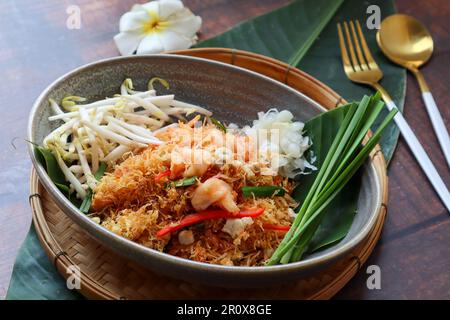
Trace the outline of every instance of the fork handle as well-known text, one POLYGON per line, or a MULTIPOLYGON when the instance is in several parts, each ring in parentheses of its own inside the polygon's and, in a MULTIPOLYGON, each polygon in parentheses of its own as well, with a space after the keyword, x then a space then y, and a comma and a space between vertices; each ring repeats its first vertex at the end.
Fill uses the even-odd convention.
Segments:
MULTIPOLYGON (((404 138, 418 162, 421 167, 436 191, 442 201, 449 212, 450 212, 450 194, 444 182, 422 146, 401 112, 399 112, 395 115, 394 120, 399 128, 404 138)), ((388 109, 391 110, 397 107, 393 101, 387 101, 386 104, 388 109)))
POLYGON ((445 157, 448 165, 450 168, 450 140, 448 132, 438 108, 432 95, 431 92, 423 92, 422 95, 428 113, 433 127, 445 157))

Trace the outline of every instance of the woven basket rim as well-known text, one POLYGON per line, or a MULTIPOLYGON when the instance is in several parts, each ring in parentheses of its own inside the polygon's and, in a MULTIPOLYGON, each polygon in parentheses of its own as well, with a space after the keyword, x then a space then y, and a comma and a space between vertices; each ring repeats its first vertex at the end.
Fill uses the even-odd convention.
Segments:
MULTIPOLYGON (((329 298, 339 290, 351 279, 362 264, 368 257, 372 251, 375 244, 378 240, 385 219, 387 198, 387 183, 386 166, 384 157, 378 144, 371 155, 372 160, 380 179, 382 193, 381 206, 373 229, 367 238, 368 243, 367 250, 363 250, 360 255, 355 255, 354 261, 333 281, 328 286, 310 298, 329 298)), ((206 48, 204 49, 195 49, 173 52, 177 54, 194 55, 198 54, 205 58, 209 55, 215 54, 228 55, 231 63, 237 58, 245 57, 251 59, 255 59, 263 63, 277 68, 286 70, 285 83, 289 85, 289 80, 292 75, 299 76, 320 87, 336 100, 333 106, 323 106, 328 109, 336 106, 345 103, 344 99, 327 86, 311 76, 298 69, 291 67, 286 64, 271 58, 256 54, 239 50, 223 48, 206 48)), ((30 197, 30 201, 33 209, 33 221, 36 227, 39 238, 47 255, 52 259, 59 272, 66 278, 66 269, 74 263, 58 244, 58 240, 54 238, 44 215, 40 201, 40 197, 30 197)), ((88 274, 83 274, 85 280, 84 289, 80 292, 90 298, 119 299, 121 296, 111 292, 97 283, 95 279, 91 279, 88 274)), ((33 168, 31 183, 31 190, 32 194, 40 194, 42 191, 33 168)))

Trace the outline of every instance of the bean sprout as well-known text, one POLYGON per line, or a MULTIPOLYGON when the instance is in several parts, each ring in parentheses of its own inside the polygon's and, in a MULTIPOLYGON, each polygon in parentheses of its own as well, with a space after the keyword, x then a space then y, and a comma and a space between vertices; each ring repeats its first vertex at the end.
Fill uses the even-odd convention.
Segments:
POLYGON ((105 99, 87 103, 85 98, 77 96, 65 96, 59 105, 54 99, 49 99, 49 104, 53 114, 47 119, 51 122, 60 120, 61 124, 43 139, 43 146, 51 150, 56 157, 57 163, 69 184, 69 190, 76 193, 77 198, 84 199, 88 189, 94 189, 97 183, 94 175, 99 168, 101 160, 111 167, 127 153, 136 149, 164 143, 155 137, 156 133, 178 124, 169 124, 173 118, 184 119, 184 116, 194 112, 210 116, 211 112, 201 107, 176 100, 174 94, 158 95, 153 87, 153 83, 158 80, 168 90, 168 84, 164 79, 154 78, 149 81, 149 88, 145 91, 136 91, 130 78, 126 78, 120 87, 120 93, 105 99))

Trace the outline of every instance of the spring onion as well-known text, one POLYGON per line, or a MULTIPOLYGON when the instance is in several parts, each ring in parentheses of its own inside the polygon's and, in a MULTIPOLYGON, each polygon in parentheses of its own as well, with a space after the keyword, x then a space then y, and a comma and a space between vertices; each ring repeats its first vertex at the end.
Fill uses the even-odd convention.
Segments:
POLYGON ((197 181, 197 177, 195 176, 187 178, 186 178, 174 181, 172 184, 175 187, 183 187, 192 185, 196 183, 197 181))
POLYGON ((382 132, 395 116, 397 109, 392 110, 386 117, 377 130, 361 148, 361 143, 380 112, 384 104, 380 100, 379 93, 371 97, 365 96, 359 104, 354 103, 350 105, 342 124, 331 146, 314 182, 300 208, 290 229, 270 259, 265 264, 270 265, 298 261, 306 250, 319 225, 327 207, 358 170, 379 140, 382 132))
POLYGON ((281 187, 277 186, 245 186, 241 188, 241 190, 244 197, 244 198, 255 197, 263 197, 280 196, 284 196, 285 194, 285 189, 281 187))
MULTIPOLYGON (((86 214, 89 213, 92 201, 93 192, 91 188, 89 188, 83 201, 80 207, 80 211, 86 214)), ((107 168, 107 164, 103 162, 101 162, 97 171, 94 176, 97 181, 100 181, 104 174, 107 168)))
POLYGON ((218 120, 213 117, 210 117, 211 122, 220 130, 224 132, 225 134, 227 130, 225 126, 218 120))

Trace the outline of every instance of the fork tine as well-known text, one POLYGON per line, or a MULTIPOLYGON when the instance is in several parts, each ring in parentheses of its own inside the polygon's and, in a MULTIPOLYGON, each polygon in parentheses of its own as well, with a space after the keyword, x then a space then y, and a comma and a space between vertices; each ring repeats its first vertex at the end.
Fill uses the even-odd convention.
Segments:
POLYGON ((347 22, 344 22, 344 28, 346 36, 347 42, 349 49, 350 53, 351 61, 353 65, 354 70, 357 71, 357 66, 359 66, 359 64, 357 60, 352 42, 347 22))
POLYGON ((367 70, 369 68, 368 67, 362 53, 358 38, 355 29, 353 20, 349 22, 350 26, 350 29, 353 37, 353 41, 355 45, 360 68, 363 70, 367 70))
POLYGON ((348 67, 353 68, 349 58, 345 43, 344 37, 342 31, 342 29, 340 23, 338 23, 337 26, 338 31, 339 41, 341 52, 342 59, 344 67, 344 68, 348 67))
POLYGON ((371 69, 370 65, 372 64, 376 66, 378 65, 376 63, 372 56, 367 44, 363 33, 359 22, 360 21, 356 20, 356 26, 358 31, 359 37, 361 43, 365 58, 369 67, 369 69, 371 69))

